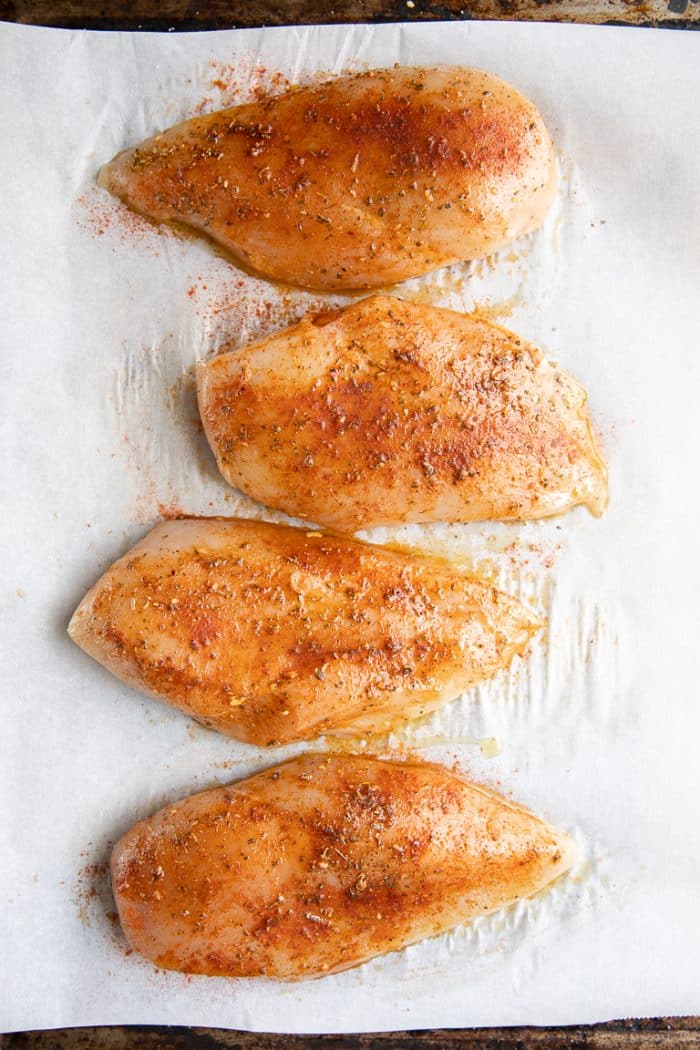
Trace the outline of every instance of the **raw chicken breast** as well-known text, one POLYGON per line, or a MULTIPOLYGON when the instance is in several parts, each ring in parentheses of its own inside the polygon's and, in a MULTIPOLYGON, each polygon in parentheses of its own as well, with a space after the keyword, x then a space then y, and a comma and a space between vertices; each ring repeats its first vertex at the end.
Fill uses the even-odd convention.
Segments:
POLYGON ((519 602, 442 561, 392 552, 350 540, 262 522, 221 519, 185 519, 161 523, 105 573, 80 604, 68 629, 73 640, 125 682, 182 710, 228 736, 259 745, 272 745, 334 732, 383 731, 428 712, 507 665, 515 653, 522 652, 538 624, 519 602))
POLYGON ((348 968, 442 932, 538 892, 574 864, 573 841, 522 808, 435 765, 386 762, 366 757, 306 755, 233 785, 200 793, 166 808, 138 824, 117 843, 112 856, 112 881, 121 923, 129 943, 158 966, 190 973, 224 976, 267 976, 291 980, 321 976, 348 968))
POLYGON ((347 532, 379 525, 411 522, 531 519, 556 514, 582 503, 599 515, 607 501, 607 470, 591 430, 584 389, 546 360, 541 351, 512 333, 471 316, 378 295, 341 310, 313 317, 247 348, 219 356, 199 368, 199 406, 206 433, 225 480, 259 501, 296 516, 347 532))
POLYGON ((382 69, 354 75, 186 121, 121 154, 101 170, 98 181, 138 211, 158 221, 177 221, 207 234, 247 268, 280 281, 320 290, 379 287, 461 260, 485 256, 540 225, 555 195, 556 171, 553 146, 537 109, 513 88, 490 74, 460 67, 382 69))

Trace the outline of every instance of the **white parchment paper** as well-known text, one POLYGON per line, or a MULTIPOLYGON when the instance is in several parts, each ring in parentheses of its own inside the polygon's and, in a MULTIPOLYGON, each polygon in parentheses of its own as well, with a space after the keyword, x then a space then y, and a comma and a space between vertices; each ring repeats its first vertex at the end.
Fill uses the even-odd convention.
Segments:
POLYGON ((314 1032, 450 1026, 573 1023, 623 1016, 700 1013, 700 732, 698 592, 700 330, 700 34, 562 26, 451 23, 246 31, 193 35, 94 34, 0 26, 0 229, 3 242, 0 341, 2 695, 0 793, 0 1029, 148 1022, 314 1032), (189 115, 325 74, 397 62, 474 64, 510 80, 539 106, 560 148, 560 198, 544 229, 488 263, 458 266, 403 287, 401 295, 483 313, 538 343, 586 385, 611 470, 611 506, 600 521, 581 510, 547 523, 378 530, 372 538, 400 540, 460 558, 533 604, 549 621, 528 659, 413 730, 379 745, 448 762, 524 803, 578 837, 582 863, 550 891, 505 913, 344 974, 301 985, 184 977, 159 971, 127 950, 116 925, 103 865, 116 836, 167 801, 249 773, 314 744, 265 752, 223 739, 118 683, 68 641, 64 628, 86 587, 164 512, 270 514, 224 486, 197 425, 191 369, 197 358, 275 330, 320 301, 244 275, 202 242, 159 230, 131 215, 93 183, 97 168, 117 151, 189 115))

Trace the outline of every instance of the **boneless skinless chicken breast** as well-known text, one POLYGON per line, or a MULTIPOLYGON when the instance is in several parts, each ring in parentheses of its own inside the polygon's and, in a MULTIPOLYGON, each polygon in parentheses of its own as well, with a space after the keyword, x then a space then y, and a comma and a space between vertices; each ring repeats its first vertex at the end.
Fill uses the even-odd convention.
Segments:
POLYGON ((397 553, 346 539, 263 522, 220 519, 184 519, 160 524, 104 574, 75 611, 69 629, 72 639, 122 680, 184 711, 228 736, 259 745, 271 745, 334 732, 357 734, 388 729, 426 713, 509 664, 514 654, 522 652, 538 624, 518 601, 441 560, 397 553))
POLYGON ((456 67, 383 69, 345 77, 186 121, 119 155, 99 175, 100 183, 141 213, 157 221, 176 221, 204 232, 249 269, 283 282, 320 289, 379 288, 457 261, 485 256, 540 225, 553 200, 556 183, 555 155, 549 136, 537 108, 513 88, 489 73, 456 67))
POLYGON ((607 501, 607 470, 591 429, 583 387, 546 360, 541 351, 513 333, 470 316, 385 296, 374 296, 341 310, 311 317, 252 346, 214 358, 198 370, 199 405, 205 431, 225 479, 254 498, 290 514, 345 532, 382 525, 412 522, 531 519, 556 514, 582 503, 599 515, 607 501))
POLYGON ((536 893, 569 868, 576 857, 572 840, 524 809, 435 765, 386 762, 366 757, 306 755, 233 785, 200 793, 168 807, 132 828, 116 845, 112 859, 112 881, 121 923, 131 945, 159 966, 191 973, 225 976, 269 976, 291 980, 320 976, 353 967, 371 958, 429 937, 536 893))

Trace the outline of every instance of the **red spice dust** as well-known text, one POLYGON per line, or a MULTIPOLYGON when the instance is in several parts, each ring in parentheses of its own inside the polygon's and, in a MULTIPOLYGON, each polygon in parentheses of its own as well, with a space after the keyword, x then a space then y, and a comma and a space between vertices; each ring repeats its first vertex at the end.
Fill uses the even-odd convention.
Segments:
POLYGON ((453 752, 452 761, 444 763, 456 777, 464 781, 484 788, 488 791, 494 791, 498 793, 504 798, 508 799, 513 797, 511 791, 505 787, 500 777, 486 776, 482 770, 477 774, 472 768, 468 758, 453 752))
MULTIPOLYGON (((78 908, 81 921, 87 927, 100 926, 109 937, 113 945, 125 956, 132 955, 132 950, 127 944, 122 934, 112 892, 108 861, 86 860, 78 870, 74 884, 73 899, 78 908)), ((92 854, 92 850, 83 850, 79 856, 86 858, 92 854)), ((108 842, 103 854, 108 857, 112 844, 108 842)))
POLYGON ((96 186, 89 189, 75 200, 74 214, 75 220, 79 228, 93 237, 107 237, 112 243, 112 250, 116 252, 126 245, 135 245, 141 250, 157 257, 161 254, 164 237, 175 242, 180 239, 175 232, 165 225, 157 225, 130 209, 124 203, 113 197, 105 190, 96 186))
POLYGON ((172 485, 168 483, 165 487, 156 484, 154 480, 148 480, 142 477, 140 490, 135 499, 131 513, 132 520, 137 525, 150 527, 154 526, 159 519, 172 520, 187 516, 186 512, 177 503, 172 485))
POLYGON ((183 508, 174 503, 170 504, 158 503, 158 512, 161 518, 165 520, 176 520, 188 517, 189 516, 183 508))
POLYGON ((235 63, 225 63, 216 60, 210 61, 209 66, 213 75, 209 85, 214 94, 206 94, 194 108, 194 113, 199 114, 236 105, 258 101, 272 94, 278 94, 291 87, 291 82, 287 76, 279 70, 270 69, 264 65, 256 64, 252 56, 243 56, 235 63))
POLYGON ((549 545, 541 543, 530 543, 522 544, 519 540, 515 540, 504 548, 503 552, 507 555, 511 565, 519 569, 529 566, 532 560, 537 560, 542 567, 549 569, 553 567, 562 548, 562 544, 555 544, 549 545))
POLYGON ((74 898, 81 908, 86 908, 89 903, 95 900, 101 895, 108 868, 106 863, 93 862, 86 862, 79 870, 76 883, 74 898))
POLYGON ((269 282, 222 267, 220 263, 197 277, 187 291, 187 295, 194 305, 194 315, 206 325, 207 338, 213 351, 231 350, 258 340, 297 322, 309 312, 317 311, 328 306, 328 300, 305 292, 283 289, 269 282))

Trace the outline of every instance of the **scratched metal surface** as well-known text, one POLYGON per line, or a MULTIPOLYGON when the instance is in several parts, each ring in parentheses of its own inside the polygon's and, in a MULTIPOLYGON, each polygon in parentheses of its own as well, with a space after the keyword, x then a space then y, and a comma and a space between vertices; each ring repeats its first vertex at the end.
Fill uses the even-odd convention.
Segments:
POLYGON ((294 1036, 232 1032, 210 1029, 120 1027, 60 1030, 53 1032, 21 1033, 0 1037, 0 1050, 585 1050, 673 1050, 700 1046, 700 1018, 662 1018, 642 1021, 625 1021, 593 1026, 550 1029, 527 1028, 436 1031, 336 1036, 294 1036))
POLYGON ((445 19, 458 18, 580 22, 697 28, 700 23, 700 0, 207 0, 200 5, 196 0, 107 0, 95 3, 82 0, 0 0, 0 20, 76 28, 111 29, 190 30, 316 23, 445 19))
MULTIPOLYGON (((199 7, 193 0, 109 0, 92 4, 81 0, 0 0, 0 20, 70 28, 182 31, 314 23, 413 21, 437 19, 506 19, 631 25, 700 30, 700 0, 468 0, 297 0, 208 0, 199 7)), ((617 1021, 599 1025, 541 1029, 529 1028, 435 1031, 335 1036, 290 1036, 203 1029, 152 1027, 112 1027, 68 1029, 0 1035, 0 1050, 458 1050, 623 1050, 669 1050, 700 1046, 700 1017, 617 1021)))

